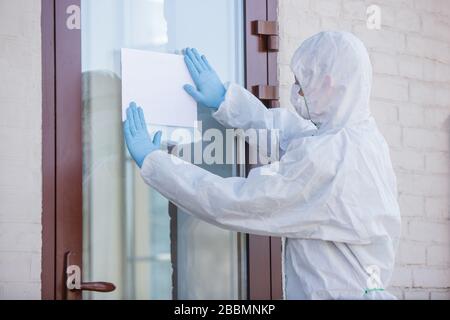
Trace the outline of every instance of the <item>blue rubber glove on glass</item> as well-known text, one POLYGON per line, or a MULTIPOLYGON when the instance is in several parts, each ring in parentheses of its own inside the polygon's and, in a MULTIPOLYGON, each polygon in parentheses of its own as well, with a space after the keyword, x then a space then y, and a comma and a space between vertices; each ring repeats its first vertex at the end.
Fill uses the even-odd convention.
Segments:
POLYGON ((124 124, 124 135, 127 147, 132 157, 138 166, 141 168, 146 157, 153 152, 160 149, 162 132, 161 131, 157 132, 152 140, 148 132, 142 108, 139 107, 133 102, 127 110, 127 118, 124 124))
POLYGON ((190 85, 185 85, 184 88, 188 94, 192 96, 196 102, 204 106, 217 110, 225 99, 226 90, 223 84, 217 74, 210 65, 205 56, 201 56, 196 49, 187 48, 185 51, 185 62, 195 84, 196 88, 190 85))

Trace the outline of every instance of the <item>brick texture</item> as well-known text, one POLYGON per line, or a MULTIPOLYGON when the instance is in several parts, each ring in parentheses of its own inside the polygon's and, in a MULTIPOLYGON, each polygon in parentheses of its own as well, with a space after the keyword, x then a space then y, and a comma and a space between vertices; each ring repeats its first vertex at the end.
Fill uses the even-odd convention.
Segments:
POLYGON ((399 189, 399 202, 402 210, 403 230, 402 240, 398 250, 397 262, 390 289, 399 299, 449 299, 450 293, 449 190, 450 70, 450 0, 330 0, 326 1, 306 0, 279 0, 279 14, 281 38, 280 69, 281 103, 286 107, 289 103, 289 90, 293 80, 289 67, 290 58, 302 41, 320 31, 333 30, 350 31, 357 35, 368 48, 374 68, 374 79, 371 106, 372 112, 391 148, 392 161, 398 177, 399 189), (369 30, 366 25, 366 10, 372 3, 380 6, 382 19, 381 30, 369 30))
POLYGON ((40 299, 41 295, 40 275, 41 271, 41 197, 41 123, 41 55, 40 0, 0 0, 0 120, 0 143, 2 151, 0 157, 0 299, 40 299))

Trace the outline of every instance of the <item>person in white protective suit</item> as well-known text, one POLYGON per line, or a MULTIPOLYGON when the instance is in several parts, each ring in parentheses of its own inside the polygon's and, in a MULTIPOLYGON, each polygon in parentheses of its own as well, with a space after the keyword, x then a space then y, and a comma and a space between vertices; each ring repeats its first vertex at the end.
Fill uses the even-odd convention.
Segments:
MULTIPOLYGON (((292 102, 298 114, 284 108, 268 109, 255 97, 239 85, 230 83, 212 116, 228 128, 280 129, 279 144, 282 156, 278 163, 252 169, 247 178, 221 178, 158 149, 160 135, 153 140, 151 150, 142 154, 141 173, 146 183, 187 212, 214 225, 230 230, 260 235, 275 236, 285 238, 283 257, 284 290, 286 299, 396 299, 386 290, 394 267, 395 254, 400 234, 400 214, 397 199, 396 179, 391 163, 388 147, 368 109, 372 80, 372 69, 368 54, 362 42, 350 33, 340 32, 322 32, 306 40, 295 53, 291 65, 296 81, 292 90, 292 102)), ((202 82, 202 73, 208 74, 212 69, 204 57, 200 57, 196 51, 187 49, 186 62, 198 88, 186 87, 187 91, 199 102, 208 105, 208 90, 214 91, 202 82)), ((130 131, 132 121, 144 115, 133 105, 128 111, 128 119, 125 123, 125 135, 130 152, 135 157, 132 145, 141 145, 133 140, 139 133, 139 120, 130 131)))

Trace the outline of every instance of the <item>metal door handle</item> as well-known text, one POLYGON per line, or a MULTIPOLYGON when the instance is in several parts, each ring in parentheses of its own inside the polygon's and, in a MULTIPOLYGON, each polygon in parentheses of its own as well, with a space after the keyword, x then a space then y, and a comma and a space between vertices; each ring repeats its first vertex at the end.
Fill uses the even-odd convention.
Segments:
POLYGON ((108 282, 82 282, 81 280, 82 278, 81 269, 79 265, 80 263, 76 258, 77 255, 70 252, 66 253, 66 287, 69 291, 73 292, 82 291, 101 292, 106 293, 114 291, 117 287, 113 284, 108 282))
POLYGON ((113 292, 116 288, 114 284, 106 282, 89 282, 87 283, 81 283, 81 287, 80 290, 83 291, 102 292, 104 293, 113 292))

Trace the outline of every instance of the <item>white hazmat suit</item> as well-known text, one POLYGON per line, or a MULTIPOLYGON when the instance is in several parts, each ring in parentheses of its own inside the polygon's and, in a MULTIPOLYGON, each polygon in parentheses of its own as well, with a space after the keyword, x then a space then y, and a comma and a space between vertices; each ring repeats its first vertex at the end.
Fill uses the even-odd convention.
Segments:
POLYGON ((394 267, 395 253, 400 234, 400 215, 397 200, 396 180, 391 163, 388 147, 370 114, 369 106, 372 78, 372 69, 368 54, 362 42, 349 33, 335 32, 324 32, 307 39, 294 55, 291 67, 302 89, 309 107, 310 121, 286 109, 267 109, 257 98, 240 86, 233 84, 229 85, 225 99, 214 116, 220 123, 231 128, 280 129, 279 142, 282 156, 280 162, 251 170, 248 177, 221 178, 162 151, 153 152, 145 159, 141 172, 144 181, 180 207, 195 216, 220 227, 241 232, 284 237, 283 256, 284 291, 286 299, 395 299, 385 290, 394 267))

